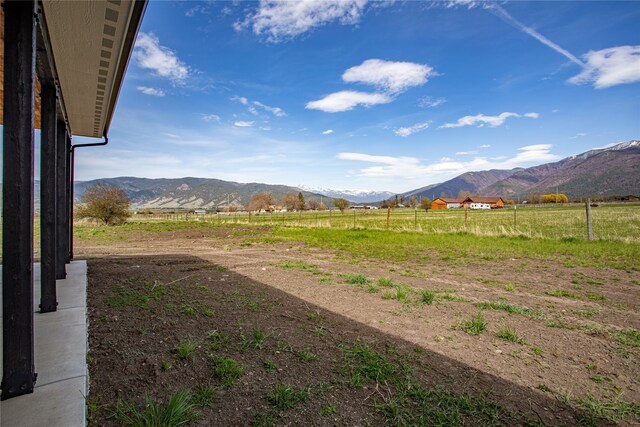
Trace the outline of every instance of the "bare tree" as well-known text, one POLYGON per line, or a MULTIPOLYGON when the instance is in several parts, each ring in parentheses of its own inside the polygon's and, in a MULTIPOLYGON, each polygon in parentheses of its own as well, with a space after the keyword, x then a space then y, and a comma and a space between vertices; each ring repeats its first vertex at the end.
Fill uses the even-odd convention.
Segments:
POLYGON ((247 209, 254 211, 262 211, 260 210, 270 211, 273 204, 273 200, 271 194, 267 193, 255 193, 252 197, 247 209))
POLYGON ((426 213, 431 207, 431 202, 429 198, 427 197, 423 197, 420 202, 420 206, 419 204, 420 209, 424 209, 426 213))
POLYGON ((347 209, 349 207, 350 203, 349 201, 343 198, 335 198, 337 199, 333 199, 334 205, 343 213, 345 209, 347 209))
POLYGON ((416 207, 418 204, 417 197, 414 195, 412 195, 409 200, 409 206, 412 208, 416 208, 416 207))
POLYGON ((461 199, 465 199, 468 197, 473 197, 473 195, 471 191, 465 190, 460 190, 458 193, 458 198, 461 199))
POLYGON ((324 210, 327 208, 324 204, 320 199, 316 198, 310 198, 307 203, 310 210, 324 210))
POLYGON ((131 215, 129 209, 131 202, 122 189, 114 186, 100 183, 87 188, 81 198, 81 205, 76 208, 75 216, 78 218, 93 218, 101 221, 106 225, 114 225, 124 223, 131 215))
POLYGON ((297 209, 298 203, 299 202, 298 198, 295 194, 291 193, 286 193, 281 197, 280 202, 284 208, 285 207, 288 211, 293 211, 297 209))

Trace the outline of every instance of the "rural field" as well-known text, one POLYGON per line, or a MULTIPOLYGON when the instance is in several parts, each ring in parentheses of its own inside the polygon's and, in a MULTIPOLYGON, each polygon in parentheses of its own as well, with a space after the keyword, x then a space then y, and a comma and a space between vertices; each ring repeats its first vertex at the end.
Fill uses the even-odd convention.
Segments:
POLYGON ((76 225, 75 257, 89 259, 89 359, 91 388, 87 401, 91 425, 128 425, 164 408, 195 425, 548 425, 637 425, 640 421, 640 255, 638 206, 594 207, 594 241, 585 241, 584 207, 519 210, 517 230, 512 230, 513 211, 470 212, 465 233, 462 212, 421 212, 416 225, 413 211, 407 218, 393 217, 386 231, 386 213, 357 213, 355 230, 352 212, 332 215, 330 229, 327 218, 312 214, 276 216, 230 216, 218 218, 147 217, 114 227, 76 225), (576 235, 567 235, 564 219, 576 219, 576 235), (504 221, 502 225, 489 222, 491 215, 504 221))

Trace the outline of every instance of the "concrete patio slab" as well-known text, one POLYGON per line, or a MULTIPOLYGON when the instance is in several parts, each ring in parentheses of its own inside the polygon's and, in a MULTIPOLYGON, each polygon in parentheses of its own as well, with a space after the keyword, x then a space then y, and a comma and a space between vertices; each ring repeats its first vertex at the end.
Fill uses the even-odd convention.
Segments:
POLYGON ((82 426, 86 425, 85 410, 85 399, 88 389, 88 374, 86 362, 87 346, 87 311, 86 306, 87 266, 86 261, 75 261, 67 266, 67 279, 57 281, 58 308, 56 312, 43 314, 39 313, 40 288, 40 264, 34 265, 34 297, 35 363, 38 379, 33 393, 0 402, 0 427, 25 426, 49 426, 53 427, 82 426))

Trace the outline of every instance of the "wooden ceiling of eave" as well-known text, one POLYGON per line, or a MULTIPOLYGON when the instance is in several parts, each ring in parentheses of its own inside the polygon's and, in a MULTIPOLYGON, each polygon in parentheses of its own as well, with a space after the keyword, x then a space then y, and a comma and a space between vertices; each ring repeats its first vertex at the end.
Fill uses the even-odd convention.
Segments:
MULTIPOLYGON (((3 115, 4 107, 3 109, 4 91, 4 11, 2 7, 0 7, 0 125, 3 125, 3 115)), ((40 127, 40 83, 36 77, 36 86, 35 109, 35 127, 39 129, 40 127)))

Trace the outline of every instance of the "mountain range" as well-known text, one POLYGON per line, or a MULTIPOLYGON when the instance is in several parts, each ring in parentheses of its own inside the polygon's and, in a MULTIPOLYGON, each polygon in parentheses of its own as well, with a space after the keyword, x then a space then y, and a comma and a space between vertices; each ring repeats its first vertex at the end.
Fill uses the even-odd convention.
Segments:
POLYGON ((483 196, 499 196, 509 199, 527 199, 533 194, 564 193, 571 199, 583 196, 620 196, 640 193, 640 140, 632 140, 604 148, 592 150, 554 162, 527 168, 518 168, 507 170, 491 170, 465 173, 445 182, 403 193, 404 198, 412 196, 433 198, 442 196, 455 197, 461 192, 469 192, 483 196))
MULTIPOLYGON (((640 140, 632 140, 604 148, 592 150, 554 162, 527 168, 466 172, 448 181, 419 188, 400 194, 404 197, 414 196, 431 198, 444 196, 455 197, 461 192, 469 192, 483 196, 501 196, 507 199, 528 199, 532 194, 565 193, 570 199, 585 196, 640 195, 640 140)), ((86 188, 97 183, 104 183, 121 187, 131 199, 135 208, 165 208, 169 209, 224 208, 229 205, 240 207, 248 204, 253 194, 261 192, 270 192, 275 200, 287 193, 302 194, 306 200, 319 197, 328 206, 332 205, 332 198, 343 197, 354 203, 372 203, 393 197, 394 193, 381 191, 341 190, 252 183, 241 183, 205 178, 153 179, 128 177, 119 177, 80 182, 75 183, 75 195, 78 200, 86 188)), ((39 182, 36 181, 36 205, 39 198, 39 182)))
POLYGON ((86 188, 99 183, 116 186, 122 189, 132 201, 134 207, 141 208, 187 209, 203 208, 208 209, 225 208, 230 205, 241 208, 249 204, 253 194, 266 192, 271 194, 276 202, 285 194, 290 193, 297 195, 301 192, 306 201, 312 198, 323 199, 324 205, 333 206, 332 201, 324 195, 302 190, 296 187, 255 183, 240 183, 215 179, 189 177, 173 179, 154 179, 130 177, 118 177, 79 182, 76 182, 74 188, 76 199, 80 199, 86 188))

